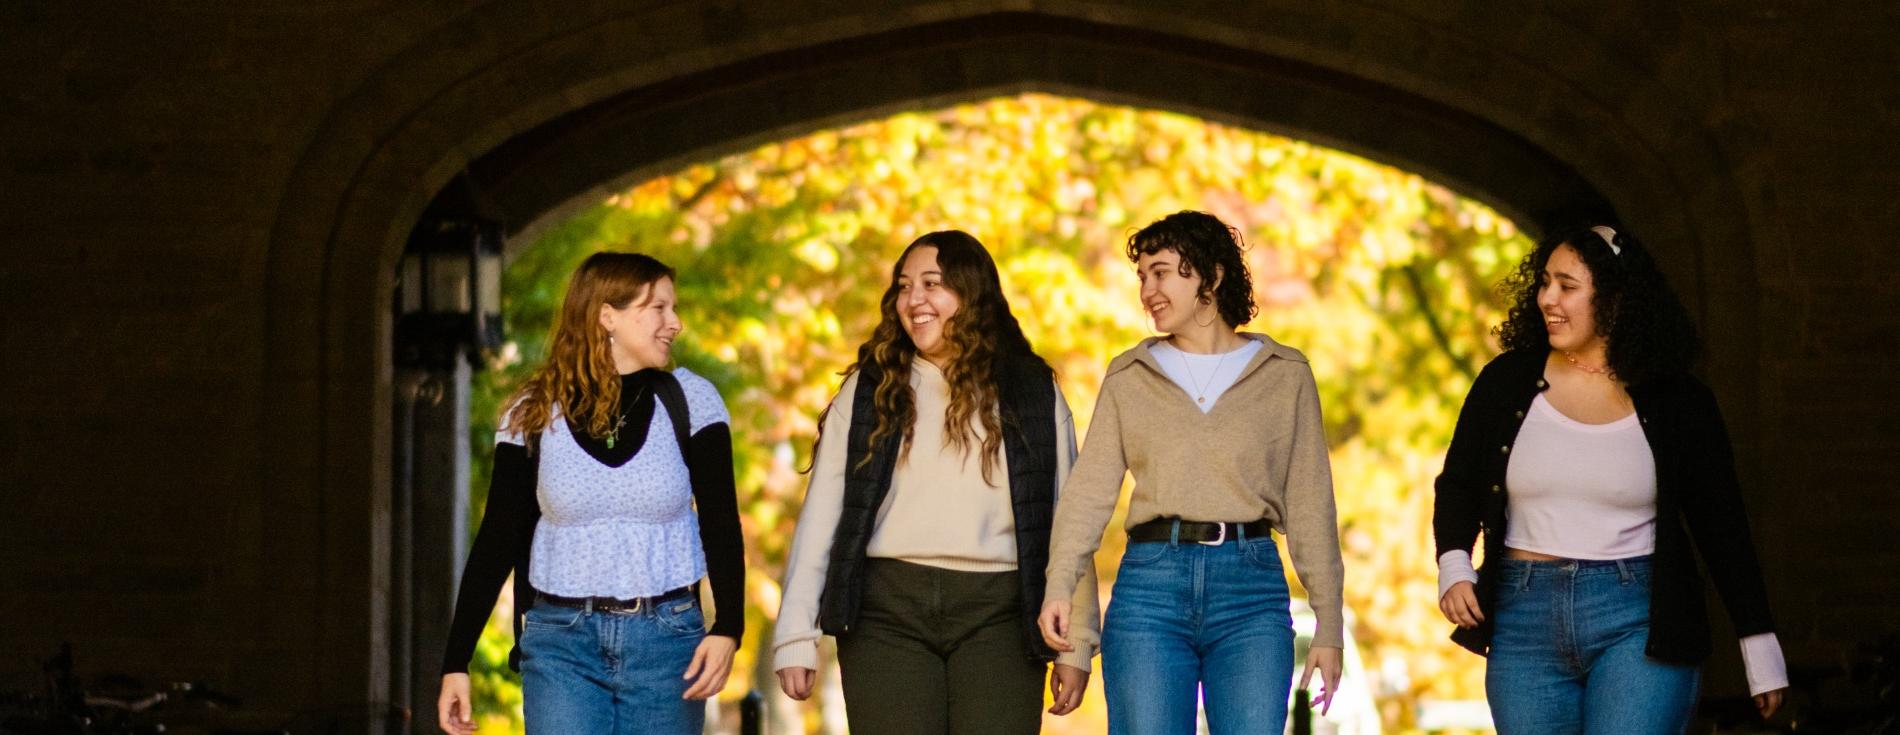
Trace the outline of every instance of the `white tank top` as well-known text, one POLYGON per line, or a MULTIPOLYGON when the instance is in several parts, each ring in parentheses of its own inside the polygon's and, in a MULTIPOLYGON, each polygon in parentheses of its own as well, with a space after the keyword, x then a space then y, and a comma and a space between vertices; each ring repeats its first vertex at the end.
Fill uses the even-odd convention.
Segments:
POLYGON ((1506 477, 1509 494, 1506 547, 1567 558, 1599 560, 1627 558, 1649 554, 1654 551, 1657 485, 1654 460, 1637 415, 1633 414, 1606 424, 1584 424, 1563 415, 1538 394, 1513 444, 1506 477))

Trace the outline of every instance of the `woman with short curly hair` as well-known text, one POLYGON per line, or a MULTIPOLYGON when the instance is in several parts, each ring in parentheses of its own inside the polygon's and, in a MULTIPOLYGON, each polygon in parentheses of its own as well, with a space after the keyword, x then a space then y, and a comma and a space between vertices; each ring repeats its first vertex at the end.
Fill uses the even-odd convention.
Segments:
POLYGON ((1778 707, 1787 681, 1721 415, 1711 391, 1687 372, 1699 349, 1692 323, 1643 245, 1627 234, 1602 225, 1562 232, 1540 243, 1503 287, 1516 299, 1498 333, 1504 351, 1478 375, 1463 405, 1436 489, 1434 525, 1440 569, 1440 609, 1457 627, 1451 638, 1488 659, 1485 688, 1499 733, 1681 733, 1687 726, 1697 699, 1699 664, 1711 650, 1702 579, 1694 558, 1701 556, 1738 632, 1752 695, 1764 717, 1778 707), (1474 571, 1470 551, 1482 530, 1486 564, 1474 571))
POLYGON ((1110 362, 1084 447, 1058 506, 1040 624, 1046 641, 1058 649, 1071 623, 1070 592, 1090 569, 1127 472, 1136 480, 1127 515, 1128 540, 1101 637, 1110 733, 1195 733, 1197 699, 1203 700, 1212 733, 1279 732, 1284 727, 1295 656, 1289 592, 1273 531, 1282 533, 1318 621, 1304 677, 1319 669, 1326 687, 1314 703, 1325 708, 1337 686, 1343 651, 1342 574, 1329 462, 1315 383, 1305 355, 1262 334, 1235 331, 1256 314, 1240 233, 1206 212, 1179 212, 1152 223, 1129 238, 1125 255, 1136 265, 1142 303, 1162 337, 1144 340, 1110 362))

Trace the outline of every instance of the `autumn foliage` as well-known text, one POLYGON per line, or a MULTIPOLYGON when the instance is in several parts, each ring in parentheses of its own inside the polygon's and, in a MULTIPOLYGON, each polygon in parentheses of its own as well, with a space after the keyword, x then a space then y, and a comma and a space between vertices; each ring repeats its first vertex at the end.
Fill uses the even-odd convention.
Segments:
MULTIPOLYGON (((1451 645, 1437 608, 1430 522, 1432 485, 1460 403, 1477 368, 1496 352, 1487 330, 1502 317, 1493 285, 1530 246, 1514 225, 1488 208, 1411 173, 1303 142, 1171 113, 1032 94, 896 116, 777 142, 648 180, 545 227, 507 268, 504 303, 511 344, 478 379, 475 418, 475 508, 480 509, 498 402, 538 358, 567 276, 586 254, 603 249, 651 253, 679 270, 679 307, 687 329, 674 347, 677 360, 718 384, 732 412, 739 493, 749 552, 749 631, 724 697, 729 702, 755 687, 779 700, 766 656, 782 566, 799 511, 817 419, 877 318, 876 302, 895 256, 917 234, 950 227, 972 232, 995 254, 1012 304, 1037 350, 1054 366, 1083 432, 1108 359, 1148 334, 1121 244, 1131 230, 1177 209, 1208 210, 1245 232, 1260 316, 1247 327, 1305 351, 1317 376, 1331 449, 1347 573, 1345 592, 1364 687, 1387 731, 1413 729, 1420 699, 1481 699, 1482 661, 1451 645)), ((476 686, 494 728, 518 727, 518 696, 502 665, 509 628, 499 615, 476 658, 476 686)), ((837 703, 821 695, 805 706, 777 700, 771 708, 782 723, 819 731, 843 722, 837 703)), ((1083 712, 1047 721, 1050 732, 1104 732, 1098 678, 1083 712)), ((1116 529, 1097 558, 1105 584, 1111 580, 1123 541, 1116 529)))

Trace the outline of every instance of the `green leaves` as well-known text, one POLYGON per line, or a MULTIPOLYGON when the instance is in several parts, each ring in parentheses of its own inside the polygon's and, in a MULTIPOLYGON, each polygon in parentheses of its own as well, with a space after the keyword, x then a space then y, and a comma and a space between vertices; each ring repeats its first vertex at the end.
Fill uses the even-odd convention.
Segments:
MULTIPOLYGON (((1032 94, 897 116, 773 143, 641 183, 551 228, 509 265, 504 281, 505 317, 520 358, 480 376, 474 412, 479 491, 500 400, 539 358, 568 275, 595 250, 646 251, 678 269, 679 308, 687 329, 675 345, 676 360, 717 383, 731 410, 742 511, 746 514, 754 623, 774 615, 784 555, 795 523, 818 417, 878 319, 878 304, 897 254, 919 234, 948 227, 970 231, 996 255, 1014 311, 1039 351, 1052 363, 1084 433, 1106 363, 1148 333, 1122 242, 1133 229, 1181 208, 1208 210, 1243 231, 1261 315, 1250 326, 1307 353, 1317 375, 1332 446, 1356 634, 1370 666, 1393 658, 1411 668, 1410 687, 1388 711, 1388 726, 1404 726, 1412 696, 1479 697, 1482 683, 1469 666, 1453 668, 1433 603, 1429 489, 1470 377, 1496 351, 1487 331, 1503 314, 1490 288, 1530 246, 1507 219, 1416 175, 1310 144, 1176 114, 1032 94)), ((750 635, 735 670, 748 677, 766 635, 750 635)), ((1089 732, 1095 722, 1087 711, 1060 722, 1089 732)), ((1111 576, 1117 546, 1101 555, 1111 576)))

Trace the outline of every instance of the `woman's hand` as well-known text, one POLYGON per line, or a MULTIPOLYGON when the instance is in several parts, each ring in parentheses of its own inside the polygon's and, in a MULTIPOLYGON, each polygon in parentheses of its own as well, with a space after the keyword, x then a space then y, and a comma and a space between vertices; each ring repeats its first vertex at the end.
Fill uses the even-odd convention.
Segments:
POLYGON ((689 680, 697 679, 685 692, 684 699, 704 700, 718 694, 725 686, 730 673, 732 661, 738 645, 737 639, 726 636, 709 635, 702 639, 683 678, 689 680))
POLYGON ((451 673, 443 675, 438 702, 438 726, 448 735, 471 735, 477 730, 472 717, 470 687, 470 679, 467 673, 451 673))
POLYGON ((1328 710, 1332 699, 1336 692, 1343 665, 1343 651, 1340 647, 1324 646, 1314 646, 1309 649, 1309 654, 1299 688, 1311 691, 1309 687, 1311 677, 1317 667, 1322 676, 1323 690, 1310 699, 1310 705, 1318 709, 1323 716, 1328 710))
POLYGON ((1474 628, 1484 621, 1475 593, 1475 587, 1471 582, 1462 581, 1453 584, 1446 592, 1439 602, 1440 608, 1446 619, 1464 628, 1474 628))
POLYGON ((804 701, 811 695, 815 680, 815 669, 800 667, 788 667, 777 671, 782 691, 790 698, 797 701, 804 701))
POLYGON ((1053 704, 1048 712, 1054 715, 1061 716, 1069 714, 1080 706, 1090 677, 1090 672, 1057 662, 1051 668, 1049 684, 1053 704))
POLYGON ((1754 695, 1753 699, 1762 717, 1766 719, 1772 716, 1782 703, 1787 689, 1782 688, 1754 695))
POLYGON ((1072 607, 1070 601, 1052 600, 1044 603, 1038 618, 1038 626, 1045 643, 1055 650, 1063 653, 1072 652, 1075 647, 1066 640, 1072 607))

